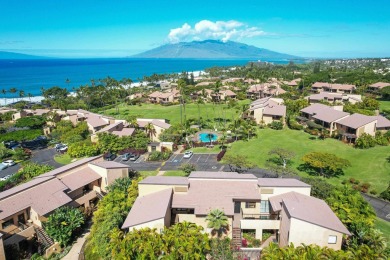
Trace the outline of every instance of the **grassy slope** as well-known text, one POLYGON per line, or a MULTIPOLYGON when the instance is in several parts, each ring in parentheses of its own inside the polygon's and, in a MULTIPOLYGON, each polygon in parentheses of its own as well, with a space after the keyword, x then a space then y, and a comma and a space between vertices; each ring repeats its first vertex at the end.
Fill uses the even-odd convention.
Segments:
POLYGON ((388 222, 384 220, 377 218, 375 225, 377 229, 381 230, 381 231, 387 239, 387 240, 390 244, 390 222, 388 222))
POLYGON ((390 109, 390 101, 379 101, 380 105, 380 109, 381 111, 385 110, 389 111, 390 109))
POLYGON ((64 154, 62 155, 56 155, 54 156, 54 160, 58 163, 65 165, 71 163, 73 159, 74 158, 71 158, 68 154, 64 154))
MULTIPOLYGON (((264 167, 266 160, 271 157, 267 154, 271 149, 279 147, 294 151, 297 155, 293 162, 292 167, 296 168, 302 163, 301 159, 307 152, 315 151, 332 153, 340 157, 350 160, 352 167, 345 169, 345 175, 338 178, 331 178, 328 182, 335 183, 340 183, 342 179, 346 179, 352 177, 361 181, 371 183, 375 189, 379 192, 383 191, 388 185, 387 181, 390 177, 390 165, 385 158, 389 156, 389 147, 383 147, 379 146, 371 149, 365 150, 356 149, 337 140, 332 139, 320 140, 310 140, 310 135, 303 132, 286 129, 279 131, 268 129, 263 129, 258 131, 258 138, 250 140, 249 143, 245 141, 239 141, 232 144, 232 148, 228 150, 228 153, 241 154, 245 155, 248 159, 255 163, 260 167, 264 167)), ((302 173, 303 177, 307 174, 302 173)))
MULTIPOLYGON (((115 116, 119 118, 124 118, 125 116, 132 115, 136 116, 140 118, 164 118, 170 120, 170 123, 173 124, 180 123, 180 105, 164 106, 152 104, 142 104, 142 106, 130 106, 122 104, 119 108, 119 115, 116 114, 116 110, 115 108, 104 111, 99 111, 105 114, 115 116)), ((200 116, 204 119, 220 118, 224 118, 232 120, 237 118, 238 112, 233 108, 228 109, 226 104, 222 104, 214 105, 209 103, 200 105, 200 116)), ((186 109, 187 119, 193 118, 198 119, 198 108, 196 104, 190 103, 186 105, 186 109)), ((246 101, 239 101, 240 104, 249 103, 247 99, 246 101)))

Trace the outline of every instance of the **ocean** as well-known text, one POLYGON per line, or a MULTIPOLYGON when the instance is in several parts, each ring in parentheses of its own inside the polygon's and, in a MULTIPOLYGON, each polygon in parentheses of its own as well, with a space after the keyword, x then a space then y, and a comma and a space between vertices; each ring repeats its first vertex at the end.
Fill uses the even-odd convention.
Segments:
MULTIPOLYGON (((156 73, 169 73, 186 71, 190 72, 203 70, 215 66, 226 66, 243 65, 247 64, 249 60, 208 60, 186 59, 147 59, 113 58, 111 59, 47 59, 15 60, 0 60, 0 90, 4 89, 8 91, 11 88, 15 88, 19 91, 24 90, 26 97, 29 92, 34 96, 40 96, 42 87, 46 89, 54 86, 65 87, 70 91, 82 85, 90 84, 92 79, 96 81, 109 76, 118 80, 125 78, 129 78, 136 82, 138 78, 156 73), (70 82, 67 83, 68 78, 70 82)), ((7 92, 5 96, 0 91, 0 99, 6 97, 6 98, 19 97, 19 93, 13 94, 7 92)), ((271 61, 280 64, 285 64, 289 61, 271 61)))

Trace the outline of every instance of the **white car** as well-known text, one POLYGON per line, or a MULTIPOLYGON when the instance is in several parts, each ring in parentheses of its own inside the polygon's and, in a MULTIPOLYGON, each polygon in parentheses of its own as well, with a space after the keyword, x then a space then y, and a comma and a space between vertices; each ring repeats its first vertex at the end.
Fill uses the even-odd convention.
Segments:
POLYGON ((8 167, 12 166, 16 164, 13 160, 7 160, 2 163, 3 164, 8 166, 8 167))
POLYGON ((193 152, 191 151, 186 151, 184 154, 183 158, 188 159, 189 157, 190 159, 193 154, 193 152))

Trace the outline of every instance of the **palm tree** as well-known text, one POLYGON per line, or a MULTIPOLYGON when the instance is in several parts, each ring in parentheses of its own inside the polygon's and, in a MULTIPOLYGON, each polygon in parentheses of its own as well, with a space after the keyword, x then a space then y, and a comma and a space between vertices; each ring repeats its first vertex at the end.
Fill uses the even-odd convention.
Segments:
POLYGON ((28 97, 30 102, 31 102, 31 98, 34 96, 30 93, 27 94, 28 97))
POLYGON ((21 90, 19 92, 19 96, 21 100, 22 100, 22 99, 25 95, 25 91, 21 90))
MULTIPOLYGON (((15 94, 17 91, 17 89, 15 88, 11 88, 9 91, 10 93, 15 94)), ((12 99, 13 97, 13 104, 15 102, 15 100, 14 102, 15 98, 13 95, 12 99)))
POLYGON ((222 151, 224 147, 224 143, 226 142, 227 138, 225 134, 225 133, 221 136, 220 136, 218 140, 221 146, 221 151, 222 151))
POLYGON ((209 132, 206 136, 209 140, 210 142, 210 146, 212 144, 212 140, 214 136, 214 134, 210 133, 209 132))
POLYGON ((128 116, 126 119, 126 121, 129 125, 130 126, 137 129, 139 127, 138 122, 136 116, 128 116))
POLYGON ((228 218, 226 217, 224 212, 218 209, 215 209, 210 211, 206 218, 207 223, 207 227, 212 229, 212 234, 218 233, 218 237, 221 237, 223 233, 227 233, 226 232, 229 228, 228 218))
POLYGON ((198 122, 199 128, 201 128, 200 115, 200 105, 205 103, 204 102, 201 98, 198 98, 196 101, 196 102, 198 109, 198 122))
POLYGON ((4 89, 2 89, 1 92, 4 96, 5 104, 4 104, 6 107, 7 98, 6 100, 6 95, 7 91, 4 89))
POLYGON ((145 130, 150 139, 153 139, 153 137, 156 133, 156 131, 153 124, 149 123, 145 126, 145 130))

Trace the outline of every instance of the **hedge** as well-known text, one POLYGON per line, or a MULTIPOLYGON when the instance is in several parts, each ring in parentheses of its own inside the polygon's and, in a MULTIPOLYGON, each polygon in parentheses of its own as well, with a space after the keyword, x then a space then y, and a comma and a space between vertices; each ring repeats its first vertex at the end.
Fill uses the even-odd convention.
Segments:
POLYGON ((42 135, 43 133, 41 129, 36 129, 32 130, 21 130, 7 133, 3 134, 0 135, 0 142, 7 141, 18 141, 33 140, 42 135))

